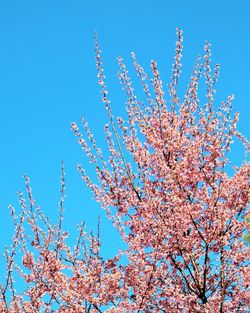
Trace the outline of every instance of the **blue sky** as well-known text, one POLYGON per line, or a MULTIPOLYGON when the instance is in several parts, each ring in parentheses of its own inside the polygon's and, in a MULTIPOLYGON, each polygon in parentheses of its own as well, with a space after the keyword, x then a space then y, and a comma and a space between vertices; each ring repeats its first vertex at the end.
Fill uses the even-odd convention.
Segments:
MULTIPOLYGON (((31 179, 34 196, 47 215, 55 219, 57 213, 61 160, 65 160, 67 192, 66 207, 64 224, 66 229, 71 229, 84 218, 87 224, 87 229, 95 228, 98 214, 104 215, 81 180, 76 168, 77 163, 82 163, 91 174, 92 170, 86 161, 70 129, 70 122, 79 120, 82 115, 87 119, 96 136, 99 143, 103 143, 103 124, 107 122, 96 79, 94 52, 94 32, 98 31, 101 48, 103 52, 105 70, 114 112, 118 114, 124 109, 124 98, 116 74, 118 68, 116 58, 121 55, 131 68, 130 51, 135 52, 141 64, 148 68, 149 60, 154 59, 158 61, 163 79, 168 82, 170 77, 175 45, 175 29, 180 26, 184 31, 183 79, 181 83, 184 88, 196 57, 201 52, 205 39, 212 43, 213 61, 221 64, 221 72, 216 99, 218 103, 231 93, 235 94, 235 111, 241 111, 239 126, 240 131, 249 137, 248 121, 249 117, 250 63, 249 57, 250 41, 250 1, 215 0, 173 1, 168 0, 84 1, 47 0, 39 1, 0 0, 0 138, 1 142, 0 165, 0 208, 1 212, 0 225, 1 248, 10 242, 11 230, 11 223, 7 206, 11 203, 17 207, 17 190, 24 190, 23 174, 27 174, 31 179)), ((111 255, 119 245, 118 238, 109 222, 102 218, 102 234, 105 254, 111 255)), ((236 150, 233 155, 236 164, 240 159, 236 150)))

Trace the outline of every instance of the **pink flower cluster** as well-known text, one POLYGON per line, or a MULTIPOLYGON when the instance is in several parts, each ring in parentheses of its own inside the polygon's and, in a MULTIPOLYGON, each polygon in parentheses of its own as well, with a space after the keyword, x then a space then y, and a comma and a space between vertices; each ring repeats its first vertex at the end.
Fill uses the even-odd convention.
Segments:
POLYGON ((236 129, 238 115, 232 115, 232 95, 215 110, 214 103, 215 84, 219 73, 219 65, 211 71, 210 48, 206 43, 204 57, 197 60, 183 102, 177 88, 181 70, 182 41, 182 31, 177 30, 176 56, 170 85, 170 100, 166 98, 156 61, 151 61, 152 79, 148 81, 148 76, 132 53, 133 62, 145 94, 145 102, 136 98, 130 77, 122 58, 118 59, 120 70, 118 76, 127 96, 127 121, 114 118, 106 89, 100 51, 96 39, 96 54, 98 78, 110 122, 105 127, 109 159, 105 160, 86 122, 82 120, 84 130, 87 138, 81 133, 76 123, 72 123, 72 129, 86 155, 95 168, 99 183, 95 184, 80 164, 78 168, 83 180, 93 192, 127 245, 127 249, 119 251, 114 258, 105 260, 101 256, 101 245, 99 236, 88 236, 81 224, 76 245, 73 249, 66 244, 67 233, 62 232, 62 217, 64 198, 64 166, 62 170, 62 197, 60 203, 60 217, 57 225, 53 225, 43 215, 32 196, 28 178, 26 184, 28 200, 26 205, 22 194, 18 195, 23 210, 19 220, 12 209, 16 225, 14 240, 10 251, 6 251, 7 269, 6 283, 1 287, 0 312, 107 312, 208 313, 249 312, 250 302, 249 246, 242 240, 248 226, 245 217, 249 209, 249 181, 250 165, 244 160, 241 167, 233 167, 234 173, 229 175, 230 162, 228 153, 235 134, 248 149, 250 144, 236 129), (14 269, 26 281, 25 292, 17 292, 14 287, 14 269), (201 105, 198 96, 199 86, 206 89, 207 103, 201 105), (22 254, 22 265, 15 259, 17 248, 22 254), (33 236, 27 230, 25 225, 29 225, 33 236))

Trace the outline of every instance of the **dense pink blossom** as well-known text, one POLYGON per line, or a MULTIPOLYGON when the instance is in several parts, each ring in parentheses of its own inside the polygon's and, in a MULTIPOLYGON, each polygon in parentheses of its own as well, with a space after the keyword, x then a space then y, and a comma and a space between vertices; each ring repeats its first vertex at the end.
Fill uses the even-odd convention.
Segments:
POLYGON ((54 225, 44 216, 33 198, 28 178, 26 176, 27 202, 19 193, 20 203, 23 210, 19 219, 12 208, 16 227, 12 247, 6 252, 7 268, 6 282, 1 288, 0 312, 125 312, 206 313, 249 312, 250 302, 249 246, 242 240, 247 228, 246 216, 249 203, 249 165, 245 160, 240 167, 232 167, 228 155, 234 138, 238 138, 249 150, 249 143, 237 130, 238 114, 232 115, 233 95, 229 97, 216 108, 215 97, 215 86, 219 73, 219 64, 212 72, 210 44, 205 43, 204 56, 197 59, 187 90, 183 98, 178 88, 181 70, 182 46, 182 31, 178 29, 175 60, 169 90, 170 98, 166 96, 156 61, 151 61, 152 79, 147 75, 132 52, 132 59, 146 98, 146 103, 136 97, 129 74, 122 58, 118 59, 120 69, 118 76, 127 97, 126 108, 128 119, 113 117, 107 90, 100 51, 96 39, 96 61, 101 95, 110 121, 105 127, 109 159, 104 158, 86 121, 82 118, 84 137, 76 123, 72 123, 72 129, 86 155, 95 167, 98 180, 98 185, 86 173, 82 165, 77 166, 83 180, 93 192, 127 245, 127 249, 119 251, 114 258, 105 260, 100 255, 101 246, 100 236, 86 235, 83 224, 79 228, 79 235, 75 248, 68 247, 65 241, 68 235, 62 229, 62 217, 64 201, 64 168, 62 168, 62 184, 59 223, 54 225), (15 291, 13 273, 14 269, 26 281, 26 288, 24 292, 15 291), (205 104, 199 101, 199 89, 206 91, 205 104), (15 257, 18 248, 22 254, 22 264, 17 263, 15 257), (28 223, 33 235, 25 230, 28 223))

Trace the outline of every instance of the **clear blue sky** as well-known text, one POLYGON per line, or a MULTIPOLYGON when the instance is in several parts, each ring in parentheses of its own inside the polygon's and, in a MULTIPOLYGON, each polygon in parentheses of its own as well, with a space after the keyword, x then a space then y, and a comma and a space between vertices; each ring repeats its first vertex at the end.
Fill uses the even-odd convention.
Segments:
MULTIPOLYGON (((11 227, 7 206, 11 203, 16 206, 17 200, 16 191, 24 188, 22 175, 26 174, 30 176, 35 197, 46 213, 53 218, 57 212, 61 160, 65 160, 66 172, 67 194, 65 221, 65 227, 71 229, 83 218, 87 223, 87 229, 95 227, 98 215, 102 212, 97 204, 91 198, 91 194, 81 181, 75 165, 80 162, 91 171, 70 129, 70 122, 79 120, 82 115, 86 117, 97 136, 98 142, 103 143, 103 124, 107 121, 101 101, 96 79, 93 36, 98 30, 100 43, 104 54, 104 65, 110 88, 110 94, 115 113, 123 109, 124 97, 116 76, 117 68, 116 57, 121 55, 129 62, 129 53, 134 50, 139 60, 148 69, 148 63, 152 58, 158 61, 163 78, 167 81, 171 73, 175 40, 175 29, 180 26, 184 31, 183 87, 186 83, 196 56, 201 52, 205 39, 212 43, 213 61, 221 64, 221 74, 218 86, 217 102, 223 100, 230 92, 235 94, 235 111, 241 111, 239 129, 249 137, 249 120, 250 62, 249 58, 250 42, 250 2, 246 0, 237 1, 227 0, 178 0, 128 0, 124 1, 52 0, 33 1, 23 0, 0 0, 0 140, 1 144, 0 163, 0 226, 1 248, 10 241, 11 227)), ((102 236, 105 248, 104 253, 111 254, 118 245, 115 241, 118 237, 110 228, 110 223, 103 220, 102 236)), ((238 162, 238 151, 233 156, 238 162)))

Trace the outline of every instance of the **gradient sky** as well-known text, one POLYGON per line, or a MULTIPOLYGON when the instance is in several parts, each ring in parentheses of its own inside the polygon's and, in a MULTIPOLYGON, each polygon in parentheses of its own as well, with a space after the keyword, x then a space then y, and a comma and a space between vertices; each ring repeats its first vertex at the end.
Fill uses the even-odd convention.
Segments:
MULTIPOLYGON (((122 55, 131 68, 130 52, 135 51, 139 62, 147 68, 151 59, 158 61, 162 77, 167 83, 170 77, 176 39, 175 32, 177 26, 184 30, 183 80, 180 85, 184 88, 197 55, 201 53, 204 42, 208 40, 212 45, 213 61, 221 64, 221 73, 217 89, 217 103, 225 99, 228 94, 235 93, 235 111, 241 111, 239 130, 249 137, 249 120, 250 62, 249 58, 250 40, 250 1, 214 0, 151 0, 108 0, 104 1, 70 0, 21 0, 0 0, 0 139, 1 143, 0 164, 0 226, 1 248, 10 242, 12 227, 7 206, 11 203, 18 209, 17 200, 17 190, 24 190, 23 174, 27 174, 31 179, 34 196, 46 214, 53 218, 56 217, 59 197, 61 160, 65 160, 67 194, 65 218, 64 223, 66 229, 73 229, 80 220, 86 220, 87 229, 95 228, 98 214, 102 215, 102 235, 104 247, 103 254, 111 255, 119 245, 118 237, 87 189, 82 182, 76 168, 77 163, 82 163, 91 175, 92 171, 88 164, 70 129, 70 122, 79 120, 82 115, 87 119, 96 136, 99 143, 103 143, 103 124, 107 122, 96 79, 94 52, 94 32, 98 31, 100 44, 103 51, 104 65, 114 112, 118 114, 124 109, 124 96, 116 76, 117 68, 116 57, 122 55)), ((238 150, 231 154, 235 162, 240 162, 240 154, 238 150)))

